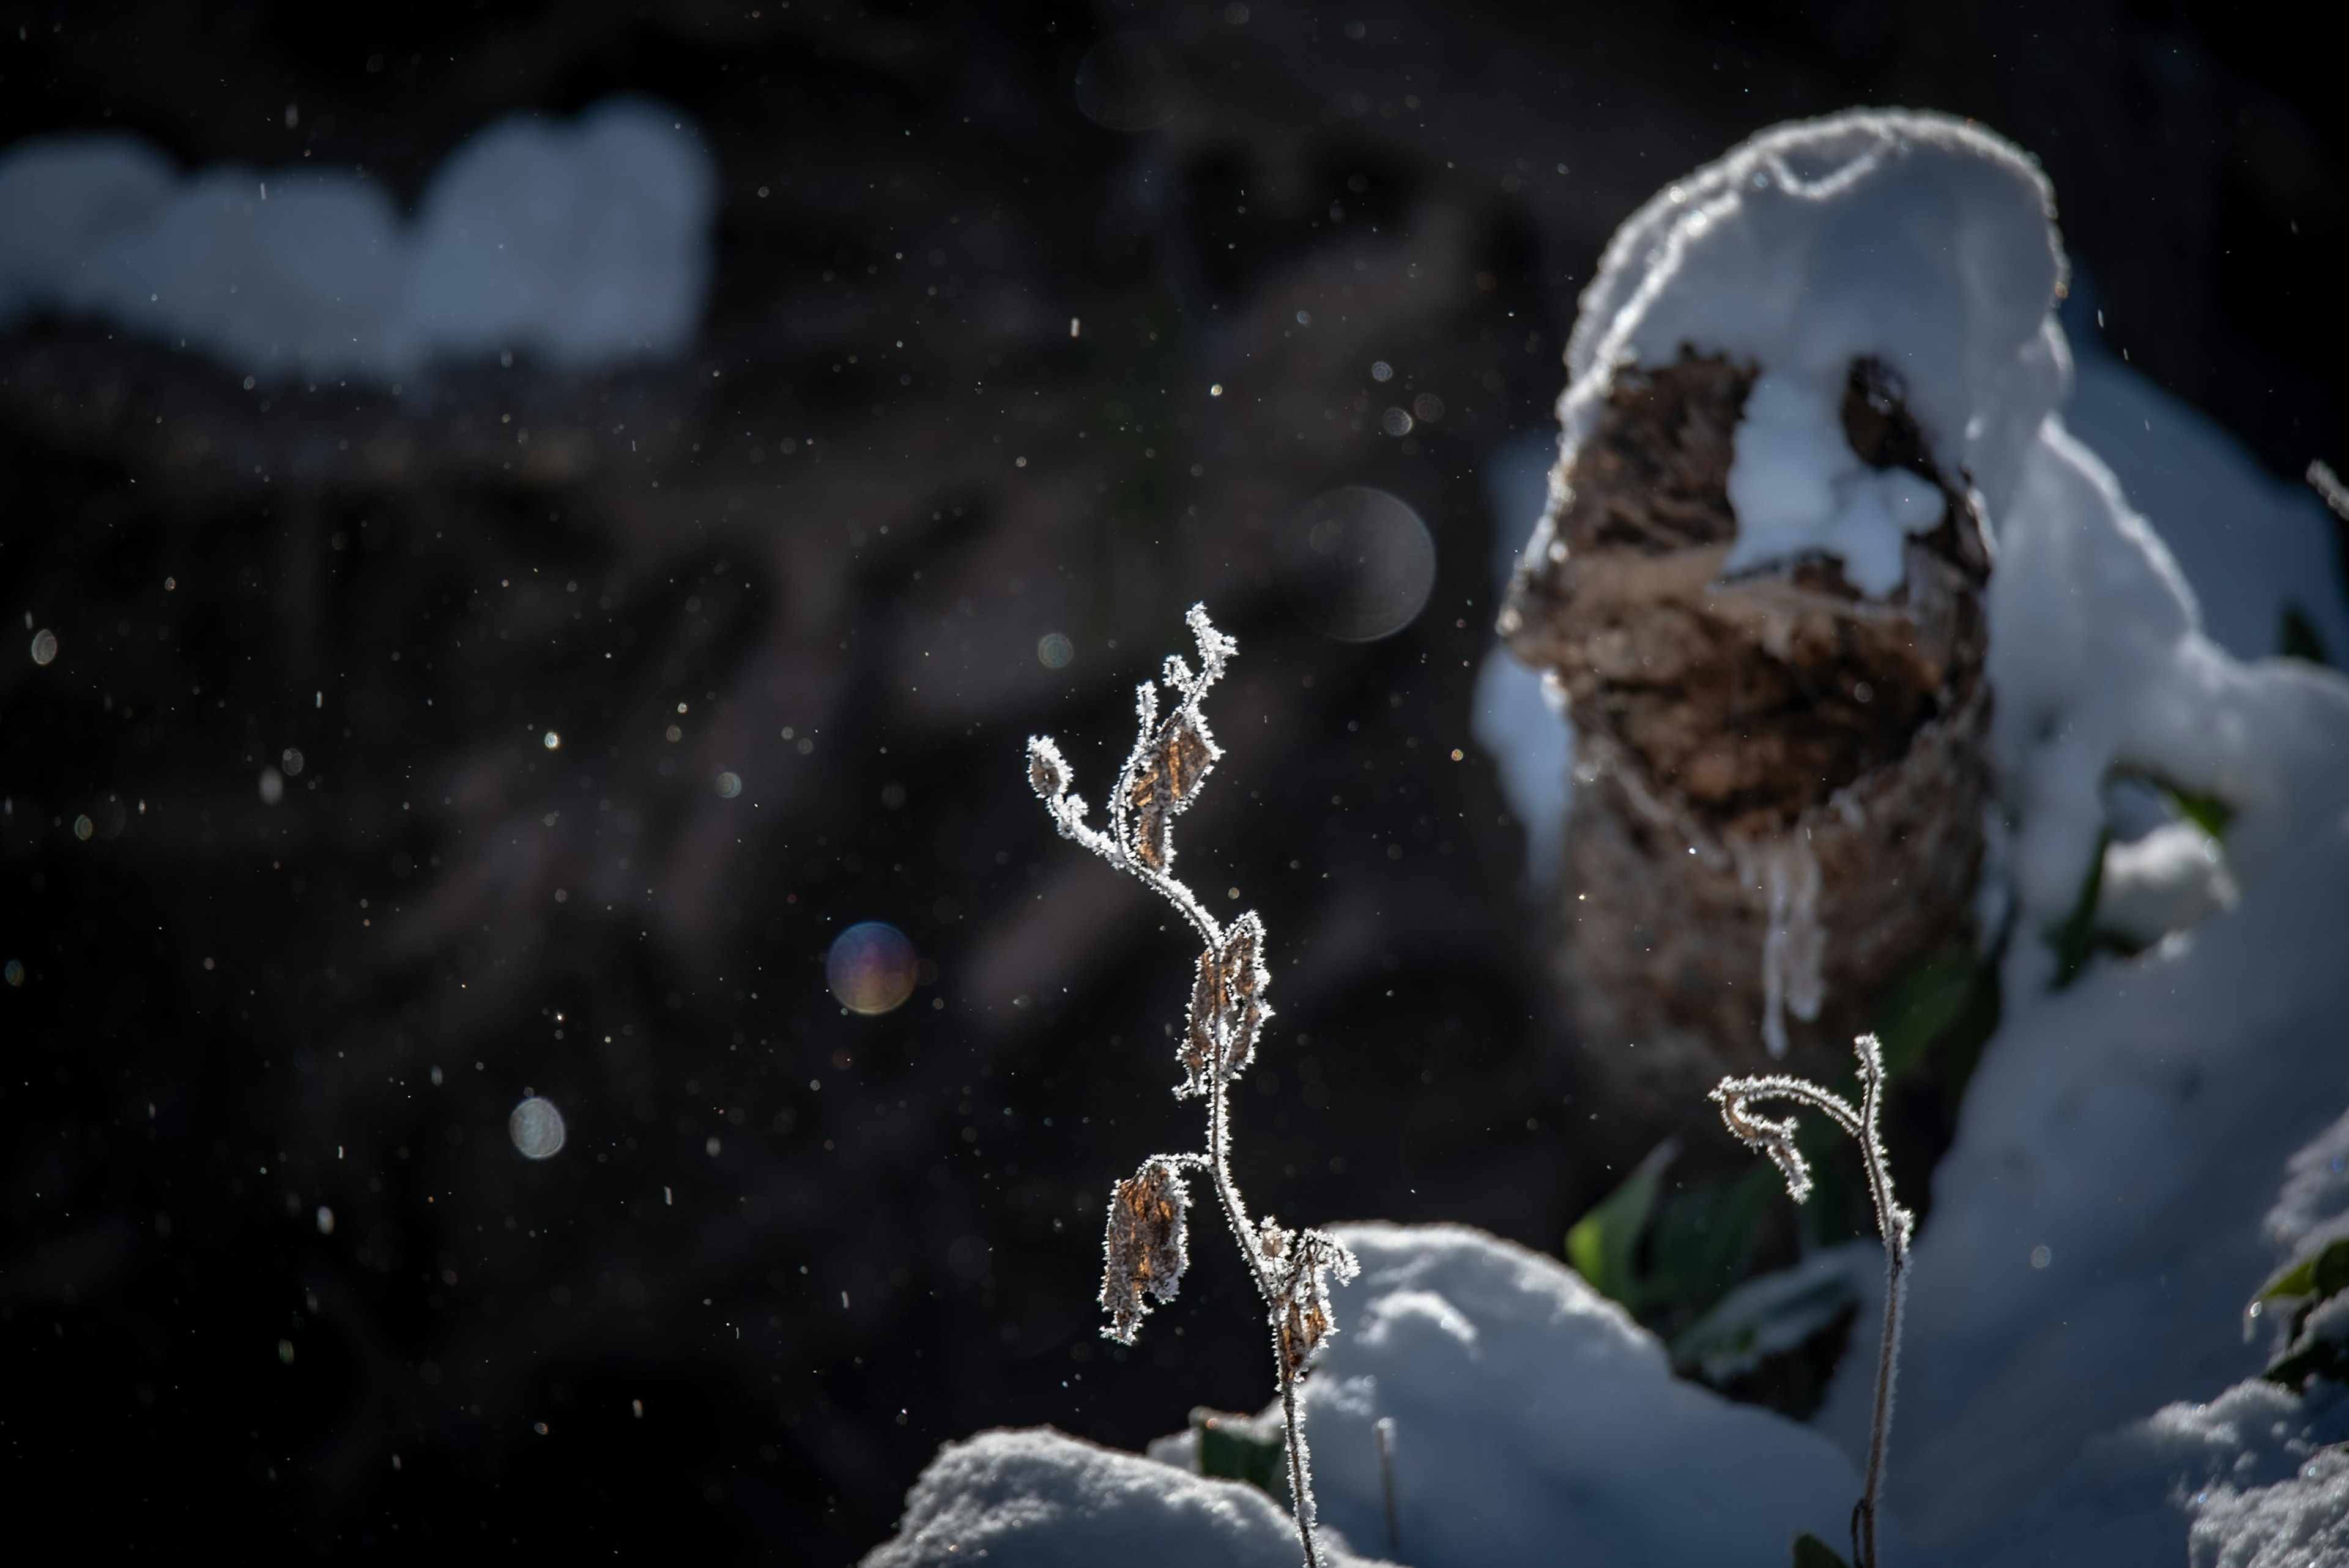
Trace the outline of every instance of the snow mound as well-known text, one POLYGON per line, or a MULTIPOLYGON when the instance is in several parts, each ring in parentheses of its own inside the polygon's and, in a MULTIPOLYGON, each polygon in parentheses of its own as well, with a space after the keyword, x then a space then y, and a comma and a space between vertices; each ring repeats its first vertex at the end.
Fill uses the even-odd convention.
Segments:
POLYGON ((415 223, 406 223, 381 186, 358 176, 303 167, 268 172, 224 164, 181 179, 160 151, 127 134, 69 135, 27 140, 0 158, 0 325, 42 311, 100 317, 140 335, 194 348, 264 379, 329 377, 388 381, 436 356, 476 356, 502 349, 533 352, 569 369, 678 352, 691 342, 706 292, 716 182, 708 154, 675 113, 643 99, 618 97, 559 127, 518 116, 493 124, 457 151, 426 188, 415 223))
MULTIPOLYGON (((1424 1568, 1490 1568, 1570 1560, 1588 1568, 1680 1563, 1781 1568, 1796 1531, 1842 1540, 1859 1480, 1830 1442, 1806 1428, 1673 1377, 1662 1345, 1559 1262, 1465 1227, 1365 1224, 1337 1230, 1362 1263, 1361 1276, 1334 1293, 1340 1332, 1309 1376, 1303 1396, 1322 1521, 1335 1545, 1387 1546, 1386 1508, 1375 1427, 1389 1418, 1398 1535, 1390 1554, 1424 1568)), ((1019 1564, 1295 1562, 1297 1543, 1287 1514, 1257 1490, 1047 1432, 997 1432, 945 1449, 914 1488, 898 1537, 866 1558, 866 1568, 968 1561, 976 1550, 1019 1564)), ((1185 1457, 1189 1444, 1169 1441, 1154 1451, 1185 1457)))
POLYGON ((2327 1449, 2309 1460, 2292 1480, 2243 1492, 2222 1487, 2199 1511, 2189 1539, 2192 1568, 2343 1568, 2349 1563, 2349 1451, 2338 1447, 2327 1449))
POLYGON ((1588 1568, 1682 1563, 1781 1568, 1797 1531, 1843 1541, 1859 1482, 1850 1465, 1819 1435, 1757 1407, 1737 1405, 1673 1376, 1663 1345, 1559 1262, 1465 1227, 1366 1224, 1337 1228, 1363 1271, 1336 1299, 1344 1333, 1330 1343, 1303 1391, 1321 1517, 1358 1543, 1384 1543, 1386 1524, 1374 1424, 1391 1417, 1399 1557, 1426 1568, 1570 1561, 1588 1568))
MULTIPOLYGON (((2202 635, 2194 596, 2163 542, 2127 504, 2110 471, 2052 417, 2025 454, 2015 495, 2000 525, 2000 555, 1989 596, 1989 674, 1997 696, 1992 734, 2002 788, 2015 831, 2010 864, 2022 929, 2036 938, 2071 912, 2108 824, 2104 788, 2116 773, 2137 773, 2223 803, 2232 814, 2223 836, 2224 886, 2213 878, 2186 902, 2220 909, 2272 867, 2289 846, 2349 804, 2349 687, 2330 672, 2295 661, 2240 662, 2202 635)), ((2044 983, 2053 959, 2045 943, 2018 940, 2012 980, 2027 991, 2044 983)))
MULTIPOLYGON (((913 1488, 896 1536, 865 1556, 863 1568, 963 1568, 980 1557, 1001 1568, 1099 1568, 1111 1563, 1151 1564, 1153 1568, 1297 1568, 1300 1548, 1291 1517, 1262 1491, 1239 1481, 1204 1479, 1140 1456, 1088 1443, 1049 1428, 991 1431, 944 1447, 913 1488)), ((1333 1568, 1362 1562, 1325 1529, 1319 1539, 1333 1568)))
POLYGON ((2029 157, 1992 134, 1944 115, 1858 110, 1771 129, 1654 197, 1619 230, 1583 299, 1567 357, 1572 380, 1559 406, 1569 454, 1589 437, 1621 366, 1662 367, 1687 348, 1747 362, 1761 369, 1739 427, 1728 492, 1740 527, 1726 566, 1733 573, 1816 552, 1838 558, 1854 587, 1880 597, 1900 583, 1904 539, 1939 521, 1940 499, 1911 474, 1867 470, 1845 441, 1838 411, 1853 359, 1872 357, 1896 375, 1940 468, 1971 481, 1993 519, 2003 510, 2027 450, 2066 385, 2069 354, 2049 310, 2064 275, 2047 183, 2029 157))

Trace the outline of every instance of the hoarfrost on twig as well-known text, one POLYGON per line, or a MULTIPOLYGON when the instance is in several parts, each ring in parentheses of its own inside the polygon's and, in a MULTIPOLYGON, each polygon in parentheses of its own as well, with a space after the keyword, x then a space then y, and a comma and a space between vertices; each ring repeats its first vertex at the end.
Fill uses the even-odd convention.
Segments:
POLYGON ((1864 1492, 1852 1515, 1855 1568, 1877 1568, 1877 1520, 1892 1410, 1913 1216, 1898 1203, 1879 1129, 1885 1075, 1878 1037, 1865 1033, 1854 1041, 1863 1096, 1859 1106, 1809 1081, 1787 1075, 1723 1078, 1710 1094, 1732 1133, 1752 1147, 1769 1156, 1779 1169, 1795 1201, 1805 1202, 1814 1189, 1808 1165, 1795 1140, 1796 1122, 1793 1116, 1774 1119, 1754 1111, 1757 1101, 1785 1100, 1822 1112, 1860 1146, 1887 1265, 1885 1307, 1864 1492))
POLYGON ((1137 737, 1111 794, 1106 831, 1092 826, 1066 758, 1050 737, 1029 738, 1028 776, 1061 835, 1154 889, 1183 915, 1203 941, 1177 1059, 1185 1075, 1174 1093, 1208 1101, 1208 1147, 1205 1154, 1154 1155, 1115 1189, 1108 1212, 1101 1301, 1110 1318, 1102 1334, 1121 1344, 1133 1344, 1152 1304, 1174 1300, 1188 1262, 1185 1168, 1206 1171, 1267 1308, 1280 1394, 1292 1498, 1307 1568, 1319 1568, 1309 1459, 1297 1389, 1318 1348, 1335 1332, 1330 1285, 1354 1277, 1359 1265, 1349 1249, 1324 1232, 1252 1221, 1229 1168, 1230 1086, 1253 1061, 1256 1044, 1273 1011, 1263 998, 1272 978, 1264 960, 1268 935, 1253 909, 1222 925, 1174 872, 1174 820, 1192 805, 1221 754, 1200 705, 1237 646, 1213 626, 1201 604, 1185 618, 1199 649, 1199 668, 1170 655, 1159 679, 1175 701, 1162 719, 1157 685, 1145 681, 1136 691, 1137 737))

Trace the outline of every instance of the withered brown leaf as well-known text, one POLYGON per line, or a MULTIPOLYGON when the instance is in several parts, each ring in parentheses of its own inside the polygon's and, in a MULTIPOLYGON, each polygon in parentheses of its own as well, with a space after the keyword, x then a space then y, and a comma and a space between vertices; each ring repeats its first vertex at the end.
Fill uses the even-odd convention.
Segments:
POLYGON ((1127 810, 1131 840, 1127 847, 1136 860, 1154 872, 1164 872, 1173 862, 1172 819, 1190 805, 1220 753, 1193 704, 1185 701, 1159 728, 1131 770, 1127 784, 1127 810))
POLYGON ((1272 1012, 1262 997, 1271 977, 1263 961, 1265 933, 1260 917, 1251 909, 1226 929, 1219 945, 1202 952, 1192 994, 1186 1034, 1177 1057, 1188 1075, 1177 1094, 1204 1094, 1211 1083, 1229 1083, 1249 1064, 1263 1025, 1272 1012))
POLYGON ((1150 1307, 1143 1299, 1145 1292, 1159 1303, 1174 1300, 1187 1265, 1186 1213, 1190 1197, 1174 1161, 1155 1155, 1143 1164, 1133 1177, 1118 1182, 1109 1207, 1104 1241, 1105 1272, 1100 1301, 1112 1319, 1103 1335, 1122 1344, 1132 1344, 1150 1307))

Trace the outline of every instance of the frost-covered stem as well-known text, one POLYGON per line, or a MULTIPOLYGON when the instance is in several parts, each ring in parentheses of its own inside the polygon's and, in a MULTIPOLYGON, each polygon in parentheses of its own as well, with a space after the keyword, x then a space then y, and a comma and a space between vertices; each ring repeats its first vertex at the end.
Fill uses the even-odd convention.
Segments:
POLYGON ((1909 1258, 1910 1216, 1896 1202, 1886 1154, 1878 1133, 1884 1073, 1875 1037, 1864 1036, 1858 1045, 1864 1092, 1862 1116, 1867 1136, 1860 1140, 1886 1258, 1885 1301, 1874 1397, 1868 1459, 1862 1499, 1855 1511, 1853 1524, 1855 1568, 1875 1568, 1878 1561, 1877 1516, 1893 1410, 1909 1258))
POLYGON ((1204 942, 1180 1058, 1189 1072, 1177 1096, 1202 1095, 1208 1102, 1207 1153, 1151 1156, 1133 1178, 1119 1183, 1110 1208, 1102 1301, 1112 1316, 1104 1335, 1130 1345, 1149 1308, 1143 1296, 1171 1302, 1187 1265, 1185 1171, 1206 1171, 1268 1312, 1284 1419, 1292 1495, 1306 1568, 1319 1568, 1308 1449, 1298 1399, 1298 1383, 1319 1343, 1334 1331, 1327 1292, 1329 1276, 1350 1280, 1359 1267, 1348 1249, 1322 1232, 1253 1224, 1231 1172, 1229 1085, 1247 1066, 1269 1009, 1261 996, 1269 981, 1263 921, 1250 910, 1225 927, 1173 872, 1173 819, 1188 807, 1220 753, 1199 706, 1236 648, 1195 605, 1186 618, 1198 642, 1200 668, 1169 658, 1160 680, 1180 701, 1162 725, 1155 686, 1145 682, 1136 691, 1137 738, 1111 794, 1106 831, 1092 826, 1065 758, 1049 737, 1030 737, 1029 779, 1061 834, 1161 895, 1189 922, 1204 942))
MULTIPOLYGON (((1277 1305, 1277 1289, 1240 1193, 1228 1170, 1230 1130, 1227 1085, 1217 1079, 1209 1089, 1209 1167, 1221 1206, 1263 1300, 1270 1309, 1277 1305)), ((1296 1395, 1296 1383, 1281 1342, 1281 1326, 1276 1311, 1269 1326, 1282 1407, 1293 1504, 1307 1568, 1319 1568, 1314 1534, 1314 1510, 1309 1489, 1309 1461, 1296 1395)))
POLYGON ((1750 1147, 1768 1155, 1781 1170, 1794 1201, 1805 1202, 1813 1188, 1807 1164, 1795 1141, 1796 1124, 1792 1117, 1776 1120, 1754 1114, 1755 1102, 1772 1099, 1791 1101, 1824 1113, 1860 1145, 1878 1230, 1886 1252, 1886 1298, 1864 1491, 1851 1516, 1855 1568, 1876 1568, 1878 1513, 1892 1414, 1913 1217, 1899 1204, 1879 1129, 1885 1075, 1878 1041, 1871 1033, 1854 1040, 1863 1098, 1859 1107, 1813 1083, 1786 1075, 1723 1079, 1711 1094, 1731 1132, 1750 1147))

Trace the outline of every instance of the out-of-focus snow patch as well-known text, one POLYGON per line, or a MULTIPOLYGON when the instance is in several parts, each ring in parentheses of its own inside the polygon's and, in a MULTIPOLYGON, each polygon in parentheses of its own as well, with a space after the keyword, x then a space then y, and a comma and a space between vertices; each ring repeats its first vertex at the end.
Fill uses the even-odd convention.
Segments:
MULTIPOLYGON (((1568 782, 1573 764, 1574 733, 1560 691, 1513 659, 1496 639, 1487 651, 1476 679, 1472 716, 1473 736, 1499 766, 1502 790, 1526 837, 1526 886, 1537 893, 1556 882, 1570 794, 1568 782)), ((1538 527, 1547 500, 1550 469, 1558 449, 1555 435, 1546 429, 1526 431, 1495 445, 1484 468, 1485 492, 1493 524, 1494 603, 1500 602, 1521 547, 1538 527)))
MULTIPOLYGON (((1201 1478, 1154 1459, 1092 1444, 1049 1428, 990 1431, 943 1448, 912 1489, 896 1535, 867 1553, 863 1568, 964 1568, 978 1560, 995 1568, 1102 1568, 1110 1563, 1152 1568, 1294 1568, 1301 1554, 1291 1516, 1262 1491, 1241 1482, 1201 1478)), ((1361 1563, 1340 1537, 1323 1531, 1319 1540, 1333 1568, 1361 1563)))
POLYGON ((2334 667, 2349 667, 2349 600, 2327 511, 2307 485, 2273 475, 2230 433, 2199 411, 2170 395, 2111 353, 2095 326, 2092 297, 2076 286, 2064 313, 2075 354, 2075 389, 2064 414, 2067 427, 2116 474, 2129 504, 2148 520, 2193 587, 2207 636, 2240 659, 2253 659, 2277 653, 2285 612, 2294 608, 2305 617, 2334 667))
POLYGON ((1674 1378, 1662 1345, 1560 1262, 1462 1226, 1340 1228, 1362 1266, 1361 1277, 1336 1293, 1342 1333, 1330 1344, 1304 1391, 1321 1516, 1364 1549, 1387 1545, 1375 1424, 1390 1417, 1398 1537, 1392 1555, 1424 1567, 1569 1562, 1583 1565, 1686 1563, 1782 1565, 1796 1531, 1841 1540, 1857 1489, 1857 1476, 1829 1443, 1807 1428, 1674 1378))
POLYGON ((264 379, 329 377, 389 380, 435 356, 533 350, 568 369, 677 352, 690 344, 706 291, 715 182, 708 154, 677 114, 640 99, 608 99, 562 127, 519 116, 493 124, 456 152, 426 190, 416 223, 406 224, 379 184, 305 166, 266 172, 224 164, 181 179, 148 143, 119 134, 56 136, 25 141, 0 157, 0 325, 39 310, 100 316, 140 335, 197 348, 264 379))
POLYGON ((1560 868, 1562 842, 1569 802, 1568 778, 1573 766, 1574 735, 1561 691, 1553 680, 1517 663, 1497 642, 1488 652, 1477 674, 1471 728, 1476 741, 1498 763, 1503 792, 1526 836, 1526 885, 1537 893, 1554 885, 1560 868))
POLYGON ((2000 555, 1989 594, 1990 673, 1997 696, 1992 732, 2002 794, 2015 828, 2010 868, 2024 939, 2013 943, 2009 994, 2029 994, 2043 986, 2054 961, 2041 936, 2070 916, 2107 824, 2106 783, 2116 771, 2137 772, 2224 803, 2230 812, 2223 854, 2235 886, 2248 889, 2293 841, 2349 805, 2349 686, 2332 674, 2292 660, 2241 664, 2200 634, 2193 593, 2160 538, 2127 506, 2109 470, 2052 418, 2026 455, 2014 500, 2000 525, 2000 555))
POLYGON ((1814 552, 1837 556, 1854 585, 1879 596, 1899 583, 1904 537, 1938 519, 1940 498, 1910 476, 1867 472, 1848 450, 1837 412, 1853 359, 1870 356, 1901 379, 1905 400, 1944 473, 1969 475, 1993 520, 2002 512, 2044 416, 2056 405, 2069 369, 2064 342, 2049 312, 2063 270, 2048 189, 2034 162, 2005 141, 1965 122, 1932 113, 1856 111, 1770 129, 1658 194, 1618 231, 1583 301, 1567 358, 1573 379, 1559 406, 1569 452, 1588 438, 1621 365, 1663 366, 1687 349, 1729 356, 1762 370, 1741 423, 1729 488, 1740 527, 1729 565, 1738 570, 1814 552))
POLYGON ((1723 570, 1731 576, 1820 552, 1841 560, 1846 579, 1866 595, 1883 598, 1898 587, 1904 575, 1902 546, 1907 535, 1930 532, 1943 516, 1946 502, 1937 486, 1906 469, 1873 470, 1862 462, 1846 437, 1840 418, 1841 377, 1800 376, 1770 369, 1754 380, 1738 427, 1726 490, 1739 526, 1723 570))
POLYGON ((2192 822, 2171 822, 2131 841, 2111 843, 2104 851, 2097 923, 2141 945, 2151 945, 2171 932, 2186 930, 2235 906, 2240 897, 2229 872, 2220 842, 2192 822))

